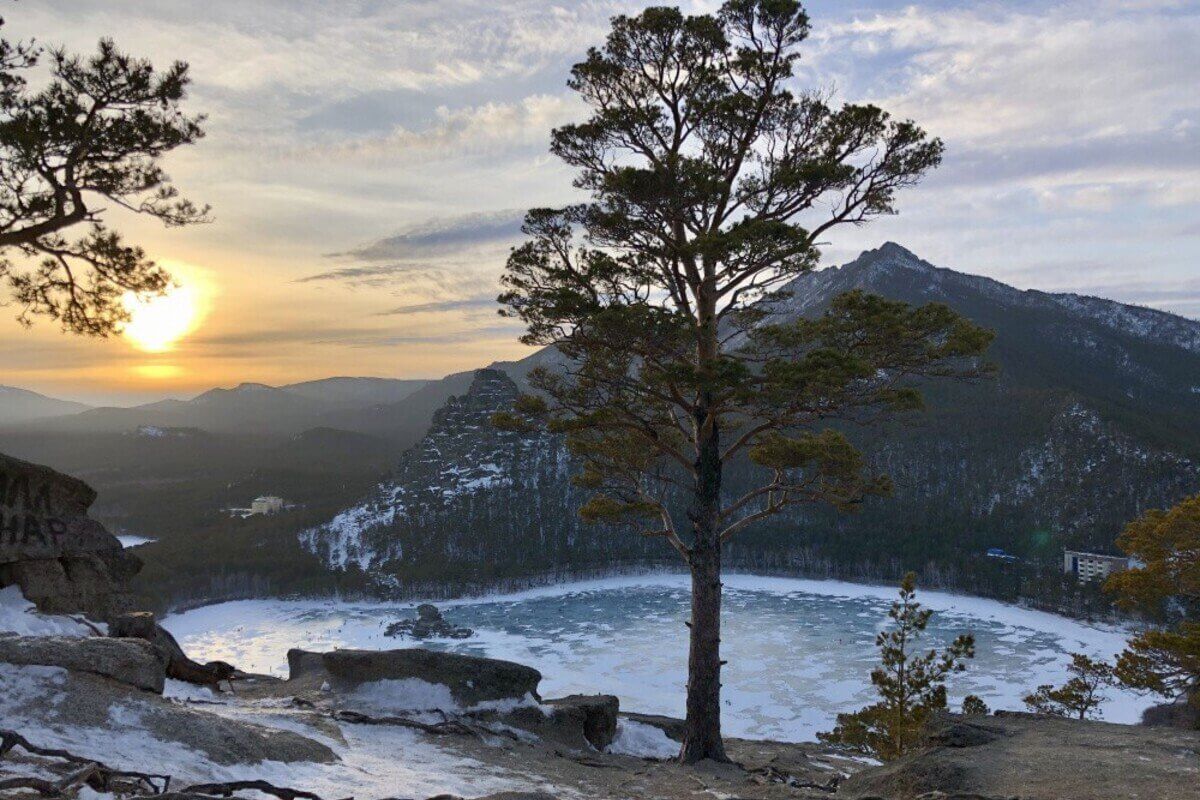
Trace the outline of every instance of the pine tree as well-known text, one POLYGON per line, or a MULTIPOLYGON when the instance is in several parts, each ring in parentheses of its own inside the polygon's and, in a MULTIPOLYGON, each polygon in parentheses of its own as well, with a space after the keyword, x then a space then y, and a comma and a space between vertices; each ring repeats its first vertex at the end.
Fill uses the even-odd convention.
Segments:
POLYGON ((973 694, 965 696, 962 703, 961 712, 964 715, 986 715, 990 713, 989 708, 983 699, 973 694))
MULTIPOLYGON (((881 652, 881 666, 872 671, 871 680, 881 700, 852 714, 839 714, 833 731, 817 734, 820 741, 841 745, 885 761, 901 757, 918 745, 923 727, 934 712, 947 708, 946 680, 952 673, 964 670, 966 660, 974 657, 974 638, 969 634, 961 635, 941 653, 931 649, 923 654, 913 654, 933 612, 916 601, 915 574, 909 572, 900 586, 899 600, 892 605, 889 615, 896 626, 877 635, 876 643, 881 652)), ((978 706, 972 702, 973 713, 977 713, 978 706)))
POLYGON ((165 71, 156 71, 150 63, 121 53, 110 39, 101 40, 96 54, 86 59, 57 50, 0 39, 0 280, 21 309, 18 320, 26 325, 38 314, 56 320, 70 333, 98 336, 114 334, 129 318, 125 295, 152 296, 168 289, 172 277, 137 247, 126 244, 118 234, 104 226, 103 207, 112 206, 158 218, 170 227, 206 221, 208 211, 181 197, 158 162, 167 152, 200 139, 202 117, 184 115, 180 106, 189 83, 187 64, 178 61, 165 71), (45 63, 48 82, 39 89, 30 88, 26 77, 39 62, 45 63), (66 238, 65 230, 85 225, 88 232, 73 241, 66 238))
POLYGON ((1115 675, 1125 685, 1189 703, 1200 713, 1200 607, 1200 494, 1186 499, 1167 511, 1151 510, 1127 526, 1116 542, 1122 550, 1140 563, 1140 567, 1111 575, 1105 588, 1117 594, 1119 605, 1129 610, 1138 609, 1175 621, 1134 635, 1118 659, 1115 675))
POLYGON ((508 259, 501 302, 527 325, 524 343, 555 346, 565 363, 530 374, 536 395, 496 422, 514 428, 549 418, 583 466, 578 482, 596 493, 583 510, 586 519, 626 525, 664 541, 682 558, 693 576, 684 761, 726 758, 720 732, 720 626, 722 549, 732 536, 794 504, 822 502, 848 510, 891 487, 838 428, 876 421, 920 406, 919 378, 980 375, 977 359, 991 336, 938 303, 916 308, 857 292, 839 297, 820 318, 783 321, 784 284, 818 264, 818 243, 833 229, 895 212, 895 195, 938 164, 944 147, 910 121, 897 121, 870 104, 833 107, 821 92, 794 93, 793 72, 810 25, 802 6, 792 0, 728 0, 715 15, 686 16, 675 8, 651 8, 634 17, 617 16, 607 41, 574 67, 569 84, 593 112, 589 120, 554 130, 551 151, 580 172, 575 184, 592 198, 570 208, 530 210, 523 230, 529 238, 508 259), (738 498, 722 492, 725 464, 743 457, 758 466, 758 484, 738 498))
POLYGON ((1116 682, 1113 667, 1105 662, 1095 660, 1083 654, 1073 653, 1068 672, 1071 676, 1064 685, 1058 687, 1048 684, 1041 685, 1032 693, 1024 697, 1023 701, 1030 711, 1036 713, 1072 717, 1082 720, 1090 718, 1095 719, 1102 717, 1100 706, 1107 698, 1102 691, 1116 682))

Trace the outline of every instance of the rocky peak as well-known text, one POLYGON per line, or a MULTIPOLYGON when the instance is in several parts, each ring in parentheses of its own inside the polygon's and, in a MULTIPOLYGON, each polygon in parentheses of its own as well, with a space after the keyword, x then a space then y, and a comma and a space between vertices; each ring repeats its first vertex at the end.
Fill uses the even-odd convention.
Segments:
POLYGON ((435 413, 430 429, 419 443, 404 453, 392 474, 364 501, 342 512, 328 523, 300 534, 302 543, 337 569, 353 563, 364 569, 384 561, 401 559, 404 544, 386 534, 388 528, 468 501, 474 495, 505 489, 530 479, 530 469, 544 453, 557 453, 558 445, 547 433, 527 435, 495 428, 489 420, 495 412, 510 409, 518 395, 518 387, 510 377, 497 369, 478 369, 466 394, 453 397, 435 413))

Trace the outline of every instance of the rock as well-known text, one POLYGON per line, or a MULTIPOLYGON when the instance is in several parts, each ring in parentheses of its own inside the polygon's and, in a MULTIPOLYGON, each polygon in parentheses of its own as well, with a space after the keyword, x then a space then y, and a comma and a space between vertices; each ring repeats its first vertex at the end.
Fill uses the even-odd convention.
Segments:
POLYGON ((597 750, 603 751, 611 744, 616 735, 619 704, 618 698, 613 695, 573 695, 563 698, 546 701, 546 705, 553 708, 555 718, 565 719, 572 728, 581 729, 586 742, 597 750))
POLYGON ((382 651, 341 650, 325 653, 315 653, 294 649, 288 652, 289 682, 300 680, 311 681, 316 686, 327 679, 334 691, 346 691, 368 682, 413 678, 447 686, 456 702, 467 707, 486 701, 523 698, 528 694, 538 699, 537 688, 542 675, 533 668, 511 662, 458 654, 412 648, 382 651))
POLYGON ((469 628, 456 626, 446 621, 439 610, 431 604, 422 604, 417 607, 418 620, 401 620, 389 625, 385 631, 385 635, 391 637, 408 636, 415 639, 442 638, 461 639, 469 638, 475 633, 469 628))
POLYGON ((188 658, 175 638, 157 623, 154 614, 150 612, 131 612, 112 618, 109 627, 110 636, 121 638, 133 638, 149 642, 161 653, 166 664, 166 675, 171 678, 201 685, 217 686, 233 677, 236 671, 232 665, 219 661, 201 664, 188 658))
POLYGON ((1200 733, 1000 712, 993 717, 941 715, 932 721, 926 734, 932 747, 882 766, 858 772, 839 786, 838 799, 886 798, 890 800, 913 800, 917 798, 1021 798, 1025 800, 1085 800, 1152 795, 1156 800, 1190 800, 1196 797, 1197 760, 1200 755, 1200 733))
POLYGON ((1195 705, 1182 702, 1155 705, 1145 710, 1142 716, 1141 724, 1145 726, 1177 728, 1187 730, 1200 730, 1200 697, 1195 705))
POLYGON ((96 637, 6 637, 0 634, 0 661, 17 664, 39 664, 99 675, 138 689, 159 693, 163 691, 166 668, 166 660, 162 653, 148 643, 138 639, 96 637))
MULTIPOLYGON (((0 687, 14 686, 14 691, 0 691, 0 718, 12 728, 51 727, 64 730, 94 729, 105 735, 80 737, 80 741, 106 742, 105 734, 113 734, 111 747, 124 749, 79 754, 119 763, 124 762, 154 773, 156 766, 145 752, 136 752, 152 741, 157 753, 166 742, 181 745, 181 751, 196 753, 196 761, 227 765, 268 762, 308 762, 331 763, 339 759, 327 745, 294 732, 269 728, 180 705, 153 694, 131 690, 126 685, 85 672, 47 670, 43 667, 18 667, 0 663, 0 687)), ((139 640, 100 639, 94 641, 109 643, 134 641, 149 651, 153 648, 139 640)), ((176 774, 176 778, 185 786, 187 775, 176 774)))
POLYGON ((682 743, 685 737, 686 724, 684 720, 677 718, 665 716, 639 713, 623 712, 619 716, 659 728, 668 738, 682 743))
POLYGON ((133 599, 126 582, 141 569, 141 561, 123 549, 118 540, 87 515, 96 493, 83 482, 45 467, 0 454, 0 587, 17 584, 24 595, 42 611, 52 613, 84 613, 104 620, 131 607, 133 599))
POLYGON ((165 686, 166 660, 154 646, 140 639, 46 637, 0 636, 0 661, 12 664, 48 666, 103 676, 131 687, 160 694, 165 686))
POLYGON ((610 695, 574 695, 561 699, 547 701, 539 705, 523 705, 493 713, 471 715, 485 722, 494 720, 535 735, 538 739, 580 751, 604 751, 613 740, 617 730, 618 698, 610 695))

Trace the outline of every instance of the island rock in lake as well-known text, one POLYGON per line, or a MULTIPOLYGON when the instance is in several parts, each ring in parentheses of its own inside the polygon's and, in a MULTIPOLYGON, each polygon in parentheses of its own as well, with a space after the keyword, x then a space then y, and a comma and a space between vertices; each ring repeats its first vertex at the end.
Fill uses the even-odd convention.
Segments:
POLYGON ((391 637, 408 636, 415 639, 439 638, 462 639, 471 637, 474 632, 468 628, 456 626, 446 620, 436 606, 426 603, 417 607, 418 618, 414 620, 408 619, 398 621, 388 626, 384 635, 391 637))

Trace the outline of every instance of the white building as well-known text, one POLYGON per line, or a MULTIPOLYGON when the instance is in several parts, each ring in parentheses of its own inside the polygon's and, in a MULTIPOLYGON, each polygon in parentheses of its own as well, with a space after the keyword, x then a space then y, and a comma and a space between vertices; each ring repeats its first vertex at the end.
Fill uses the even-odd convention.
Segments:
POLYGON ((1080 583, 1086 583, 1105 580, 1111 573, 1123 571, 1130 568, 1130 560, 1126 557, 1076 551, 1064 550, 1064 558, 1063 569, 1064 573, 1074 574, 1080 583))
POLYGON ((261 496, 254 499, 251 504, 250 513, 267 515, 277 513, 284 509, 284 500, 276 496, 261 496))

